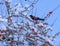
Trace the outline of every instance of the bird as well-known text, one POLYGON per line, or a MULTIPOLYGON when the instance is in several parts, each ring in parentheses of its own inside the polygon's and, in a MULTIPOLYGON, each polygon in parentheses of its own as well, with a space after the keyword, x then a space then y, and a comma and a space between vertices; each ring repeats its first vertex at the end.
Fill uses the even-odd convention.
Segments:
POLYGON ((26 1, 28 0, 24 0, 26 1))
POLYGON ((45 19, 44 18, 40 18, 32 15, 30 15, 30 18, 33 20, 40 20, 44 21, 45 19))

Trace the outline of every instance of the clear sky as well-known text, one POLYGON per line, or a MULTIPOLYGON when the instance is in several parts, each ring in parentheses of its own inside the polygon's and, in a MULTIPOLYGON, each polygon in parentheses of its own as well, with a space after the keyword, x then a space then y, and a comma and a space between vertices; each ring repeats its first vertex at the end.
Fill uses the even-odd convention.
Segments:
MULTIPOLYGON (((46 16, 47 13, 50 11, 54 10, 58 5, 60 5, 60 0, 39 0, 35 6, 33 10, 33 14, 39 17, 43 17, 46 16), (35 13, 36 13, 36 14, 35 13)), ((53 27, 52 27, 53 29, 52 33, 51 33, 52 35, 60 31, 60 7, 53 12, 52 16, 50 18, 48 18, 48 20, 47 20, 49 22, 49 24, 52 24, 53 22, 55 22, 53 27), (58 19, 55 21, 56 18, 58 19)), ((55 46, 57 46, 57 44, 59 44, 60 41, 60 36, 59 36, 56 38, 55 46)), ((24 0, 13 0, 12 4, 14 5, 15 2, 17 1, 17 2, 21 2, 22 1, 22 4, 25 5, 25 3, 23 3, 24 2, 24 0)), ((5 12, 6 11, 6 9, 3 11, 2 12, 4 12, 4 16, 6 16, 7 13, 5 12)), ((0 11, 1 11, 1 5, 0 5, 0 11)), ((3 6, 2 9, 6 8, 3 6), (4 8, 3 7, 4 7, 4 8)), ((1 1, 1 0, 0 0, 1 1)), ((32 1, 32 0, 31 0, 32 1)))

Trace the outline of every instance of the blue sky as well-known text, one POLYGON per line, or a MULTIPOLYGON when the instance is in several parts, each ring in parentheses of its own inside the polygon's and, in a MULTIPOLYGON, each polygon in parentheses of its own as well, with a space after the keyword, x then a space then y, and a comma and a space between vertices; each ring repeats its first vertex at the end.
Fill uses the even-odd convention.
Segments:
MULTIPOLYGON (((46 16, 46 15, 48 12, 54 10, 57 6, 60 5, 60 0, 39 0, 35 6, 33 10, 33 15, 35 15, 36 12, 36 16, 38 16, 38 17, 43 17, 46 16)), ((53 12, 52 16, 50 18, 48 18, 47 22, 49 22, 49 24, 52 24, 55 21, 54 26, 52 27, 53 29, 52 33, 51 33, 52 35, 60 31, 60 7, 53 12), (55 21, 56 18, 58 19, 55 21)), ((60 42, 60 36, 59 36, 56 38, 56 46, 57 46, 58 43, 60 42)), ((5 8, 5 6, 2 6, 2 9, 4 9, 4 11, 1 12, 4 12, 4 14, 3 15, 6 16, 7 13, 5 12, 6 11, 6 9, 4 9, 5 8)), ((20 0, 17 1, 17 0, 13 0, 13 2, 12 3, 13 5, 12 6, 14 5, 15 2, 20 2, 20 0)), ((25 5, 25 3, 24 0, 21 0, 22 2, 24 2, 24 3, 21 4, 25 5)), ((1 9, 1 5, 0 5, 0 9, 1 9)), ((0 0, 0 1, 2 1, 0 0)), ((32 1, 32 0, 31 0, 32 1)), ((0 10, 1 11, 1 10, 0 10)))

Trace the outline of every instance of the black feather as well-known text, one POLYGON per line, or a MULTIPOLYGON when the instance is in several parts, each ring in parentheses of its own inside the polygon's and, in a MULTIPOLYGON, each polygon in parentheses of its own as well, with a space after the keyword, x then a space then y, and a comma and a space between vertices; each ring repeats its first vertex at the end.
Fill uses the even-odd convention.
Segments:
POLYGON ((30 15, 30 18, 33 20, 40 20, 44 21, 45 19, 37 17, 35 17, 32 15, 30 15))

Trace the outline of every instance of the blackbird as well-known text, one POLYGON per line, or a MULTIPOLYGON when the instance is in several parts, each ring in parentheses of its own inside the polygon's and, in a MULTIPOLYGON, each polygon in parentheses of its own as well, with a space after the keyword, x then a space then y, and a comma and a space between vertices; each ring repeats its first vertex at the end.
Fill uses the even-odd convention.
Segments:
POLYGON ((44 21, 46 19, 41 18, 31 15, 30 14, 30 18, 33 20, 40 20, 44 21))

